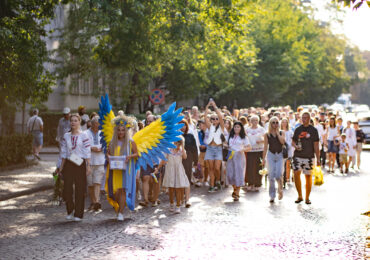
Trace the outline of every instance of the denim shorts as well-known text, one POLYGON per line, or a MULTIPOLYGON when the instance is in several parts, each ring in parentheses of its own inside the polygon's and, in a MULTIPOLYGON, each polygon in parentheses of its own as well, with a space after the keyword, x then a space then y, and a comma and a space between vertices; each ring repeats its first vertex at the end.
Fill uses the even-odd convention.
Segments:
POLYGON ((338 151, 338 145, 337 147, 334 143, 334 141, 330 141, 329 139, 328 144, 328 151, 326 152, 331 153, 337 153, 338 151))
POLYGON ((207 149, 204 160, 218 160, 222 161, 223 160, 222 151, 222 146, 207 146, 207 149))
POLYGON ((40 131, 32 131, 33 139, 33 145, 36 146, 42 146, 43 144, 43 133, 40 131))

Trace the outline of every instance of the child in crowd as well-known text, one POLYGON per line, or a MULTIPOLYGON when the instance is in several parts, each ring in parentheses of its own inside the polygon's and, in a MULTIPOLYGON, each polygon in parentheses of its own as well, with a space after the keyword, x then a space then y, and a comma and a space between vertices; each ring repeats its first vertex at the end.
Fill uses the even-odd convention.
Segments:
POLYGON ((339 148, 340 166, 340 172, 343 173, 343 166, 345 166, 345 173, 348 173, 348 155, 349 145, 347 141, 346 140, 346 135, 344 132, 341 136, 341 139, 339 144, 339 148))
POLYGON ((187 155, 184 146, 184 139, 181 135, 181 141, 175 142, 176 147, 175 149, 171 149, 171 153, 166 156, 168 161, 167 162, 162 161, 159 166, 155 171, 155 175, 158 171, 158 168, 161 168, 166 162, 165 174, 163 180, 163 187, 169 188, 170 210, 171 212, 175 211, 176 215, 177 214, 181 213, 180 208, 181 202, 183 199, 184 189, 190 186, 189 181, 182 163, 182 159, 186 159, 187 155), (176 208, 175 210, 174 203, 174 196, 176 196, 176 208))

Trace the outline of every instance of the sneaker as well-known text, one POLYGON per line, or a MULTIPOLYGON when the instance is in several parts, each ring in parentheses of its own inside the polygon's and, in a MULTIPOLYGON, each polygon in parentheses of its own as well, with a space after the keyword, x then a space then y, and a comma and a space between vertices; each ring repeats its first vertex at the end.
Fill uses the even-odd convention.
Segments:
POLYGON ((94 209, 93 207, 94 211, 100 211, 101 209, 101 204, 99 203, 95 203, 94 205, 94 209))
POLYGON ((158 205, 157 201, 156 200, 153 204, 152 202, 152 207, 157 207, 158 205))
POLYGON ((91 203, 89 207, 88 206, 88 211, 90 211, 94 209, 95 205, 94 203, 91 203))
POLYGON ((122 213, 118 213, 117 218, 118 221, 123 221, 124 219, 124 218, 122 213))
POLYGON ((185 206, 186 208, 190 208, 191 206, 190 202, 188 201, 186 201, 185 206))
POLYGON ((222 186, 220 182, 216 182, 216 184, 217 190, 221 190, 222 188, 222 186))
POLYGON ((254 187, 253 191, 259 192, 260 188, 261 187, 254 187))
POLYGON ((175 205, 174 204, 170 204, 170 206, 169 211, 172 212, 175 210, 175 205))
POLYGON ((208 192, 211 193, 215 192, 216 191, 215 187, 209 187, 208 192))
POLYGON ((181 212, 180 207, 176 207, 175 212, 175 214, 180 214, 181 212))
POLYGON ((197 187, 201 187, 201 183, 200 182, 196 182, 195 185, 197 187))
POLYGON ((82 218, 76 217, 74 217, 74 221, 77 222, 83 221, 82 220, 82 218))
POLYGON ((73 213, 72 213, 68 215, 66 217, 67 220, 73 220, 73 213))
POLYGON ((209 187, 210 186, 207 180, 205 183, 204 181, 204 186, 208 186, 209 187))

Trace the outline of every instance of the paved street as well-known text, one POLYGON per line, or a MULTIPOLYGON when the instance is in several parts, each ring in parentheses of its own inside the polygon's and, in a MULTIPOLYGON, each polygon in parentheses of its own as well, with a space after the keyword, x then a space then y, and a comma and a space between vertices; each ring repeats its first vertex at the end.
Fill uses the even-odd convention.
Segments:
POLYGON ((41 192, 0 202, 0 259, 230 259, 238 257, 253 259, 363 259, 365 254, 366 234, 370 218, 360 214, 370 209, 370 152, 364 152, 363 157, 363 170, 359 173, 352 172, 346 176, 340 174, 325 176, 323 186, 313 188, 311 205, 293 203, 297 196, 293 185, 285 191, 283 200, 271 205, 265 188, 258 192, 242 192, 240 202, 232 202, 230 188, 214 194, 208 194, 205 187, 192 189, 191 209, 181 208, 181 215, 171 215, 168 210, 168 199, 166 195, 161 196, 162 204, 156 208, 137 208, 135 212, 125 211, 125 222, 116 223, 114 212, 104 200, 103 210, 100 214, 86 213, 83 222, 79 223, 65 221, 65 206, 55 206, 50 201, 51 191, 41 192))

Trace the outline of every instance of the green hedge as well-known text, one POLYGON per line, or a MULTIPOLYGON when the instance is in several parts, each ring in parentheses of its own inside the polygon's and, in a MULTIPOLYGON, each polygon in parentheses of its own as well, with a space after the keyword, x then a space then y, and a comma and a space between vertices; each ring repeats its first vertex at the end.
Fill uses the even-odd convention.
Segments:
POLYGON ((13 135, 4 136, 0 136, 0 167, 4 167, 20 163, 26 163, 26 156, 32 154, 32 145, 33 137, 30 135, 13 134, 13 135))

